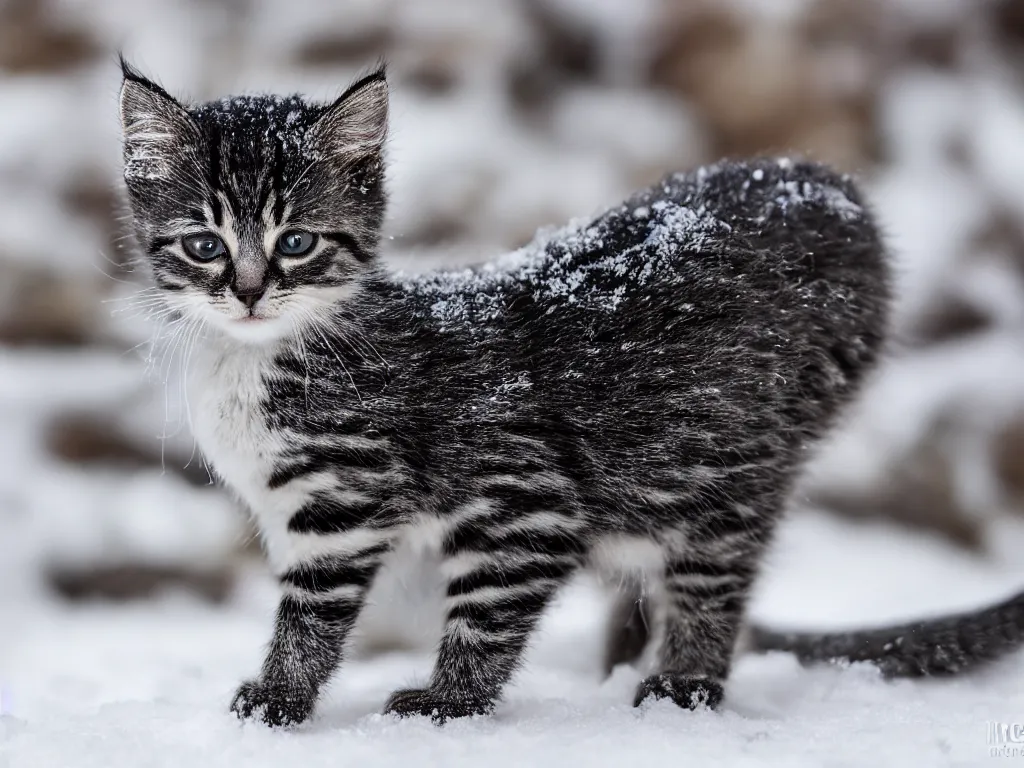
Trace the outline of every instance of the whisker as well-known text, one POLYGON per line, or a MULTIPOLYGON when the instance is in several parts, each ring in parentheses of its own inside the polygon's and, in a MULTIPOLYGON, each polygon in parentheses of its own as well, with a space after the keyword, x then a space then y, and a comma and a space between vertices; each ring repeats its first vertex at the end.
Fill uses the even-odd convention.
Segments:
POLYGON ((182 395, 185 405, 185 411, 191 434, 193 435, 193 445, 191 454, 184 468, 189 468, 197 453, 198 448, 192 416, 191 406, 188 396, 188 374, 190 362, 198 342, 205 328, 205 322, 201 316, 197 316, 195 330, 192 334, 188 346, 182 373, 182 395))
POLYGON ((303 310, 310 321, 309 325, 310 329, 318 335, 330 353, 335 358, 346 375, 361 405, 365 404, 355 382, 354 378, 349 370, 345 365, 340 355, 320 327, 318 318, 311 312, 303 310))
POLYGON ((308 356, 304 336, 297 320, 292 318, 291 325, 296 338, 300 355, 300 359, 303 367, 304 381, 304 396, 307 415, 310 411, 309 398, 309 388, 310 378, 308 356))

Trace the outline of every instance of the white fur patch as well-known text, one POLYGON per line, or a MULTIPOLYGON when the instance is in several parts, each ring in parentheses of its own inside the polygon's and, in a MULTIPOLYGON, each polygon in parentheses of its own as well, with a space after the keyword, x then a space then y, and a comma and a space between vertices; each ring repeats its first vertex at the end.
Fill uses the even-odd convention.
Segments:
POLYGON ((305 478, 276 489, 269 489, 267 483, 275 465, 286 446, 282 435, 268 429, 260 409, 266 393, 262 378, 272 359, 269 350, 212 343, 198 354, 189 376, 189 398, 193 414, 193 431, 199 446, 215 471, 247 506, 257 521, 268 555, 275 567, 285 567, 293 561, 291 536, 287 530, 288 520, 305 502, 323 480, 305 478))
POLYGON ((663 549, 656 543, 644 537, 617 534, 601 538, 592 549, 590 555, 590 563, 601 576, 612 581, 635 580, 641 584, 655 583, 659 585, 663 581, 664 563, 663 549))

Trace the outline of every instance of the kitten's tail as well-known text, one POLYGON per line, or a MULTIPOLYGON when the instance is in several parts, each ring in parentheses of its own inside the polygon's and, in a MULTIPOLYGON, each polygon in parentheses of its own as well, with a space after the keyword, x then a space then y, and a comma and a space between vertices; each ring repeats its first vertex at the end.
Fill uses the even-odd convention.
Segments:
MULTIPOLYGON (((997 604, 973 611, 882 628, 830 633, 797 632, 789 633, 749 625, 741 651, 752 652, 786 651, 792 653, 803 663, 828 662, 868 662, 876 665, 887 678, 947 676, 968 672, 1000 658, 1024 645, 1024 591, 997 604)), ((635 661, 647 643, 649 622, 644 603, 639 603, 630 597, 619 604, 614 611, 606 654, 606 667, 609 672, 618 663, 635 661)))
POLYGON ((1024 646, 1024 591, 1002 602, 974 611, 876 629, 829 633, 785 633, 751 625, 748 649, 758 652, 789 651, 804 663, 836 661, 874 663, 887 678, 939 676, 949 676, 972 670, 1024 646))

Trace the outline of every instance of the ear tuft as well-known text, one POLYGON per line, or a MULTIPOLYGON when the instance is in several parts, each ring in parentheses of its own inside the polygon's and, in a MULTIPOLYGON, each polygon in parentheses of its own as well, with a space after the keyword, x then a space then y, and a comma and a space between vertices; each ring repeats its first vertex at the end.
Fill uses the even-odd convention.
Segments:
POLYGON ((329 157, 349 156, 355 157, 378 153, 382 150, 388 131, 388 113, 389 91, 385 68, 382 63, 374 70, 353 83, 325 112, 312 127, 312 137, 317 147, 329 157))
POLYGON ((120 56, 123 79, 119 102, 120 117, 124 139, 125 180, 140 179, 155 180, 169 176, 172 168, 179 158, 183 147, 196 142, 199 136, 197 126, 184 107, 160 86, 141 75, 124 57, 120 56))
POLYGON ((122 73, 124 79, 129 80, 133 80, 148 83, 152 85, 127 59, 124 54, 120 49, 117 53, 119 63, 122 73))

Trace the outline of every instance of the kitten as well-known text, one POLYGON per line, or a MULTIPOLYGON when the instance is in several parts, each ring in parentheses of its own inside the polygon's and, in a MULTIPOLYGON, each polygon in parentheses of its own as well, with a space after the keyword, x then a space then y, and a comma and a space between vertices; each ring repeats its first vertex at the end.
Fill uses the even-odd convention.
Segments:
POLYGON ((263 669, 233 698, 233 712, 277 725, 308 719, 323 684, 337 667, 369 587, 391 551, 408 542, 436 547, 446 585, 444 634, 429 685, 392 694, 384 711, 446 719, 492 711, 551 595, 580 567, 596 567, 642 587, 658 630, 658 667, 639 685, 634 702, 666 697, 685 708, 719 704, 753 578, 797 474, 813 446, 877 362, 887 331, 890 267, 875 227, 851 181, 817 165, 766 161, 724 164, 669 178, 588 222, 577 223, 478 269, 413 276, 385 273, 376 258, 385 205, 383 150, 387 131, 388 90, 384 70, 370 72, 328 105, 292 97, 248 96, 186 106, 124 63, 120 108, 124 137, 124 175, 137 237, 167 308, 196 347, 188 383, 194 434, 215 471, 252 511, 283 592, 263 669))

